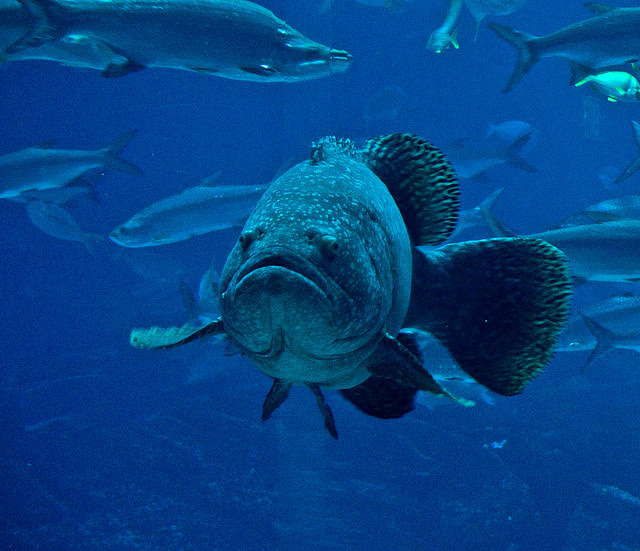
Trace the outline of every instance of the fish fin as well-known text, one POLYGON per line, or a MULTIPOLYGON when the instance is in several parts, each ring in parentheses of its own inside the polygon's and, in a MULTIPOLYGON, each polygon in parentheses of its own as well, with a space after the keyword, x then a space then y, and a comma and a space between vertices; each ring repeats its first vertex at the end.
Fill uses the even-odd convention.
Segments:
POLYGON ((517 50, 518 58, 513 72, 503 91, 505 93, 509 92, 513 87, 530 69, 538 60, 538 55, 532 47, 533 40, 538 38, 533 35, 515 30, 505 25, 493 22, 488 24, 496 34, 514 46, 517 50))
POLYGON ((57 143, 57 139, 49 139, 51 140, 46 140, 42 142, 40 142, 30 147, 34 148, 46 150, 51 149, 55 147, 57 143))
POLYGON ((593 2, 589 2, 584 4, 584 5, 588 10, 597 15, 601 15, 618 9, 617 7, 611 6, 603 3, 593 2))
POLYGON ((127 161, 118 156, 121 151, 126 147, 135 134, 137 130, 131 130, 118 137, 102 150, 105 154, 106 158, 106 166, 113 169, 135 176, 141 176, 144 174, 141 169, 134 164, 127 161))
POLYGON ((198 303, 193 293, 189 287, 182 279, 179 283, 179 290, 181 298, 182 304, 186 311, 187 317, 189 320, 197 318, 198 312, 198 303))
POLYGON ((523 238, 502 238, 451 244, 426 252, 415 249, 411 301, 405 324, 430 332, 445 345, 458 365, 478 382, 495 392, 506 396, 517 394, 542 370, 552 357, 559 333, 567 320, 571 293, 571 282, 568 263, 564 254, 553 246, 539 239, 523 238))
POLYGON ((144 328, 137 328, 132 330, 130 336, 130 343, 132 347, 140 349, 164 349, 182 345, 207 336, 224 333, 224 325, 222 319, 219 318, 204 325, 199 326, 191 324, 186 324, 181 327, 176 327, 162 328, 158 327, 144 328))
POLYGON ((240 70, 246 73, 256 75, 262 77, 268 78, 274 76, 279 72, 274 68, 265 64, 254 66, 249 66, 239 67, 240 70))
POLYGON ((334 418, 330 408, 323 395, 318 384, 308 384, 307 386, 309 387, 316 399, 317 404, 324 420, 325 427, 329 433, 334 439, 338 439, 338 433, 336 427, 334 418))
POLYGON ((363 150, 363 160, 367 165, 386 185, 398 206, 413 242, 418 245, 434 245, 442 242, 454 231, 459 209, 459 187, 455 173, 451 165, 441 151, 425 140, 412 134, 402 134, 398 133, 367 140, 363 150))
POLYGON ((198 186, 203 187, 210 188, 218 186, 220 178, 222 174, 222 171, 216 171, 216 172, 204 178, 199 182, 198 186))
POLYGON ((142 70, 146 68, 146 66, 135 62, 127 58, 123 63, 110 63, 102 70, 102 76, 106 78, 114 78, 124 76, 128 74, 142 70))
POLYGON ((588 329, 596 339, 596 345, 592 351, 587 361, 579 371, 583 372, 599 358, 613 348, 613 344, 615 337, 614 333, 580 311, 579 313, 588 329))
POLYGON ((263 403, 262 412, 262 421, 269 419, 272 414, 287 398, 289 394, 292 384, 276 378, 263 403))
POLYGON ((514 230, 496 218, 496 217, 491 210, 481 203, 479 206, 485 224, 493 234, 496 237, 518 237, 518 233, 514 230))
POLYGON ((506 150, 508 164, 524 171, 531 172, 537 172, 536 168, 532 166, 524 159, 520 156, 520 152, 530 139, 532 134, 530 131, 516 139, 506 150))
POLYGON ((595 69, 575 62, 569 62, 570 68, 570 79, 569 84, 575 86, 582 85, 577 83, 583 83, 589 80, 589 77, 593 76, 596 71, 595 69))
POLYGON ((364 413, 379 418, 398 418, 414 409, 416 395, 419 390, 446 397, 464 405, 469 405, 468 401, 453 395, 439 385, 423 365, 422 358, 414 333, 402 331, 396 338, 386 334, 374 353, 367 361, 367 368, 372 375, 367 380, 353 388, 340 391, 342 395, 364 413))
MULTIPOLYGON (((637 172, 640 168, 640 156, 638 156, 626 167, 623 170, 618 177, 614 180, 614 184, 618 184, 627 179, 637 172)), ((632 125, 635 143, 640 149, 640 124, 637 122, 632 120, 632 125)))
POLYGON ((58 12, 64 9, 58 3, 53 0, 18 0, 28 13, 33 17, 34 21, 31 27, 25 34, 9 47, 5 49, 5 54, 12 54, 17 53, 29 47, 36 47, 59 38, 66 34, 56 24, 56 20, 62 20, 58 12))

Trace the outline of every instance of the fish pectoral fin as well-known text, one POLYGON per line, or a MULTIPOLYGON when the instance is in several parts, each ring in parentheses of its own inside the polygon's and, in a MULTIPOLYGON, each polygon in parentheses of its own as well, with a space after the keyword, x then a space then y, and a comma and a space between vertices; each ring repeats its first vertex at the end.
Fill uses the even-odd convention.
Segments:
POLYGON ((579 83, 587 79, 594 74, 596 70, 590 67, 580 64, 576 62, 570 62, 570 67, 571 73, 569 85, 578 86, 578 82, 579 83))
POLYGON ((316 401, 324 420, 325 427, 329 433, 334 439, 338 439, 338 435, 333 415, 330 408, 323 395, 318 384, 307 384, 315 397, 316 401))
POLYGON ((361 384, 349 389, 340 390, 342 395, 364 413, 382 419, 399 418, 413 410, 415 406, 415 396, 419 390, 448 397, 464 405, 471 405, 465 400, 455 397, 437 383, 423 366, 420 352, 415 340, 415 334, 402 332, 395 338, 387 334, 374 353, 368 360, 367 369, 371 372, 371 376, 361 384))
POLYGON ((279 72, 274 68, 265 64, 254 66, 249 66, 237 67, 242 71, 247 73, 256 75, 267 78, 274 76, 279 72))
POLYGON ((203 326, 199 326, 191 324, 186 324, 180 327, 176 327, 162 328, 158 327, 144 328, 137 328, 132 330, 130 336, 130 343, 132 347, 140 349, 164 349, 182 345, 207 336, 224 333, 224 325, 221 317, 203 326))
POLYGON ((287 398, 292 384, 276 378, 263 403, 262 414, 262 421, 266 421, 272 414, 287 398))
POLYGON ((146 66, 127 58, 123 63, 111 63, 106 66, 102 72, 102 76, 106 78, 113 78, 122 76, 145 69, 146 66))

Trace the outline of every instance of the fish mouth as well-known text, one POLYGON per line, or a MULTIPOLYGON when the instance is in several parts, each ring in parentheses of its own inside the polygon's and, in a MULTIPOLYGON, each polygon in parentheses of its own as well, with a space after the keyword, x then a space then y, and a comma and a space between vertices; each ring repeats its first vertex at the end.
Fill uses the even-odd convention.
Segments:
POLYGON ((284 248, 273 248, 257 253, 248 259, 234 277, 230 286, 237 288, 241 287, 246 278, 261 269, 271 268, 286 271, 297 274, 320 293, 323 299, 333 302, 336 284, 326 276, 310 261, 284 248))

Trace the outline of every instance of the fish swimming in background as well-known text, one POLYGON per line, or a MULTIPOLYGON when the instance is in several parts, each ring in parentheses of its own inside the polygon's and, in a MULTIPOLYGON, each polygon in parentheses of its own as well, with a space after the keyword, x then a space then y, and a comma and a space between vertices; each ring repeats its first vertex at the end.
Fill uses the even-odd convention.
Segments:
POLYGON ((622 71, 609 71, 587 76, 575 84, 576 88, 590 82, 593 89, 606 96, 608 101, 615 102, 633 102, 640 101, 640 84, 636 78, 629 73, 622 71))
POLYGON ((441 153, 426 141, 412 134, 394 134, 369 140, 360 151, 350 141, 326 138, 313 145, 310 159, 296 165, 271 183, 248 219, 223 268, 218 287, 221 317, 210 323, 168 328, 133 329, 129 340, 135 348, 164 348, 181 345, 209 335, 225 335, 265 374, 275 381, 263 404, 262 420, 266 420, 286 399, 293 384, 307 386, 312 391, 330 434, 337 437, 334 418, 320 388, 336 389, 360 410, 378 418, 397 418, 412 410, 417 391, 428 391, 463 403, 439 384, 420 362, 412 336, 400 333, 401 328, 413 328, 433 334, 447 347, 456 363, 475 380, 501 395, 516 395, 550 360, 559 331, 566 320, 571 286, 564 255, 551 245, 535 239, 499 239, 452 244, 436 250, 414 247, 441 243, 451 232, 456 220, 459 192, 453 169, 441 153))
POLYGON ((93 169, 112 169, 136 176, 142 175, 141 170, 133 164, 123 159, 118 155, 126 146, 134 135, 136 131, 130 131, 117 138, 106 147, 95 150, 79 150, 53 149, 48 145, 32 147, 0 156, 0 199, 14 199, 25 193, 30 193, 64 187, 93 169))
POLYGON ((640 195, 631 195, 610 199, 588 206, 584 209, 568 217, 551 229, 557 229, 563 227, 593 224, 615 221, 628 220, 640 220, 640 195))
POLYGON ((581 371, 593 364, 597 359, 613 349, 625 349, 640 352, 640 297, 629 295, 622 295, 608 298, 597 302, 581 309, 578 314, 570 320, 560 335, 558 345, 558 351, 567 352, 585 351, 590 350, 591 354, 581 371))
POLYGON ((67 35, 37 47, 25 49, 10 55, 3 52, 31 30, 34 23, 33 16, 16 0, 0 0, 0 62, 27 60, 34 59, 56 61, 64 65, 104 70, 109 64, 121 64, 127 62, 124 58, 100 42, 81 35, 67 35))
MULTIPOLYGON (((575 283, 582 283, 586 281, 630 282, 640 281, 640 220, 617 220, 609 222, 563 227, 527 235, 530 238, 541 239, 553 245, 565 253, 570 263, 571 273, 575 283)), ((519 235, 500 221, 489 211, 485 210, 484 213, 487 225, 496 236, 511 237, 519 235)))
POLYGON ((500 188, 488 196, 475 207, 474 208, 460 211, 455 228, 449 237, 451 241, 464 231, 471 228, 475 228, 479 226, 486 226, 486 217, 484 213, 486 211, 490 211, 505 188, 500 188))
POLYGON ((8 55, 18 54, 27 48, 37 47, 70 36, 80 36, 98 43, 124 59, 110 64, 103 69, 104 77, 117 77, 149 67, 184 69, 232 79, 268 82, 290 82, 311 79, 345 71, 352 57, 345 51, 332 49, 310 40, 278 18, 269 10, 247 0, 136 0, 82 0, 19 0, 35 20, 30 31, 5 50, 8 55))
POLYGON ((466 5, 472 14, 476 21, 476 25, 474 41, 476 41, 481 22, 488 15, 498 16, 505 15, 510 15, 519 9, 525 4, 526 0, 465 0, 466 5))
MULTIPOLYGON (((640 153, 634 160, 625 167, 617 178, 614 182, 614 184, 618 184, 627 179, 636 173, 640 168, 640 153)), ((632 125, 634 140, 637 147, 640 148, 640 125, 638 122, 631 120, 632 125)))
POLYGON ((86 233, 81 229, 73 218, 64 208, 57 204, 52 204, 35 201, 28 204, 26 209, 29 220, 38 228, 45 233, 53 237, 63 240, 80 242, 86 247, 90 254, 95 254, 92 245, 93 242, 102 241, 104 237, 96 234, 86 233))
POLYGON ((465 138, 454 141, 444 149, 458 176, 465 178, 480 180, 484 178, 484 172, 499 165, 507 164, 527 172, 537 172, 536 168, 530 165, 525 159, 521 157, 520 153, 533 135, 529 132, 508 143, 493 139, 475 139, 465 138))
POLYGON ((556 56, 565 59, 571 63, 572 73, 571 85, 594 72, 598 69, 640 60, 640 8, 618 8, 599 3, 591 2, 584 5, 596 16, 570 25, 544 36, 536 36, 512 29, 508 26, 496 23, 488 24, 496 34, 514 46, 518 55, 516 66, 503 92, 508 92, 530 69, 539 59, 556 56))
POLYGON ((182 193, 165 198, 147 207, 113 230, 109 235, 112 241, 124 247, 143 247, 156 246, 178 242, 198 235, 234 227, 241 228, 267 186, 242 186, 222 185, 214 186, 200 185, 185 189, 182 193))

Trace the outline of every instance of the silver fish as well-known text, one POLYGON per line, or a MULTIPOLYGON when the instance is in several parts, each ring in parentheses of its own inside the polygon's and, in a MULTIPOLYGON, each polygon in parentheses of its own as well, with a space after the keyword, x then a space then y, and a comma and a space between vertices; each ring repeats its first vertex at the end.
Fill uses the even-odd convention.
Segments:
POLYGON ((44 203, 39 201, 34 201, 27 205, 27 212, 29 220, 38 228, 45 233, 51 236, 62 240, 73 241, 77 241, 85 245, 88 251, 93 254, 92 242, 104 240, 102 236, 94 234, 86 233, 81 229, 71 215, 60 205, 44 203))
POLYGON ((6 50, 9 55, 67 36, 81 36, 101 44, 124 58, 123 62, 110 63, 103 71, 105 77, 117 77, 148 67, 159 67, 185 69, 233 79, 270 82, 307 80, 346 70, 352 57, 346 52, 329 48, 308 39, 263 7, 245 0, 138 0, 133 3, 129 0, 86 0, 79 2, 72 0, 19 0, 36 20, 31 30, 6 50))
POLYGON ((134 175, 143 174, 139 168, 118 156, 136 132, 130 131, 117 138, 109 146, 95 150, 76 150, 54 149, 47 147, 33 147, 0 156, 0 198, 13 199, 24 193, 63 187, 91 170, 108 168, 134 175))
POLYGON ((470 139, 466 138, 457 140, 444 149, 458 176, 471 179, 483 179, 485 171, 500 165, 507 164, 528 172, 536 172, 536 169, 520 156, 520 152, 527 143, 531 137, 531 131, 506 144, 502 140, 470 139))
POLYGON ((558 345, 558 351, 568 352, 592 350, 592 352, 582 370, 594 363, 597 359, 613 348, 626 349, 640 352, 640 297, 625 295, 608 298, 581 309, 578 315, 572 318, 560 335, 558 345))
POLYGON ((562 227, 601 223, 604 222, 617 221, 625 219, 640 220, 640 195, 627 196, 619 197, 607 200, 588 206, 583 210, 570 216, 565 219, 552 229, 556 229, 562 227))
POLYGON ((486 226, 484 211, 491 211, 491 209, 505 188, 500 188, 488 196, 475 207, 471 209, 461 210, 454 230, 449 237, 450 241, 454 239, 465 230, 478 227, 479 226, 486 226))
POLYGON ((571 85, 598 69, 622 64, 640 59, 640 8, 617 8, 594 2, 584 4, 596 16, 570 25, 544 36, 536 36, 516 30, 498 23, 489 23, 490 27, 502 38, 510 43, 516 48, 518 55, 516 66, 504 90, 507 93, 530 69, 539 59, 556 56, 568 60, 572 65, 573 75, 571 81, 571 85))
POLYGON ((182 193, 165 198, 147 207, 113 230, 108 236, 117 244, 127 247, 143 247, 156 246, 178 242, 199 235, 229 228, 242 226, 265 190, 265 186, 228 186, 222 185, 213 187, 197 186, 185 189, 182 193))
POLYGON ((414 337, 399 330, 406 326, 429 332, 446 345, 456 363, 477 381, 502 395, 518 394, 550 359, 559 330, 566 318, 570 284, 563 254, 539 240, 501 239, 449 245, 435 251, 411 247, 441 243, 453 229, 458 205, 458 188, 451 166, 435 147, 411 134, 395 134, 368 140, 363 150, 357 151, 350 142, 326 138, 314 145, 310 159, 291 168, 269 186, 247 221, 223 268, 219 285, 220 318, 208 324, 132 330, 130 342, 136 348, 169 348, 211 335, 227 335, 261 371, 275 380, 263 404, 263 421, 286 400, 292 384, 305 385, 312 390, 330 435, 338 437, 333 416, 320 388, 336 389, 360 410, 378 418, 400 417, 413 409, 416 392, 423 390, 465 403, 451 394, 425 369, 414 337))
MULTIPOLYGON (((565 227, 527 235, 527 237, 544 240, 564 252, 569 260, 573 277, 575 282, 594 281, 625 282, 640 281, 640 220, 620 220, 609 222, 565 227)), ((484 211, 485 219, 494 235, 514 237, 518 234, 503 224, 489 211, 484 211)))

